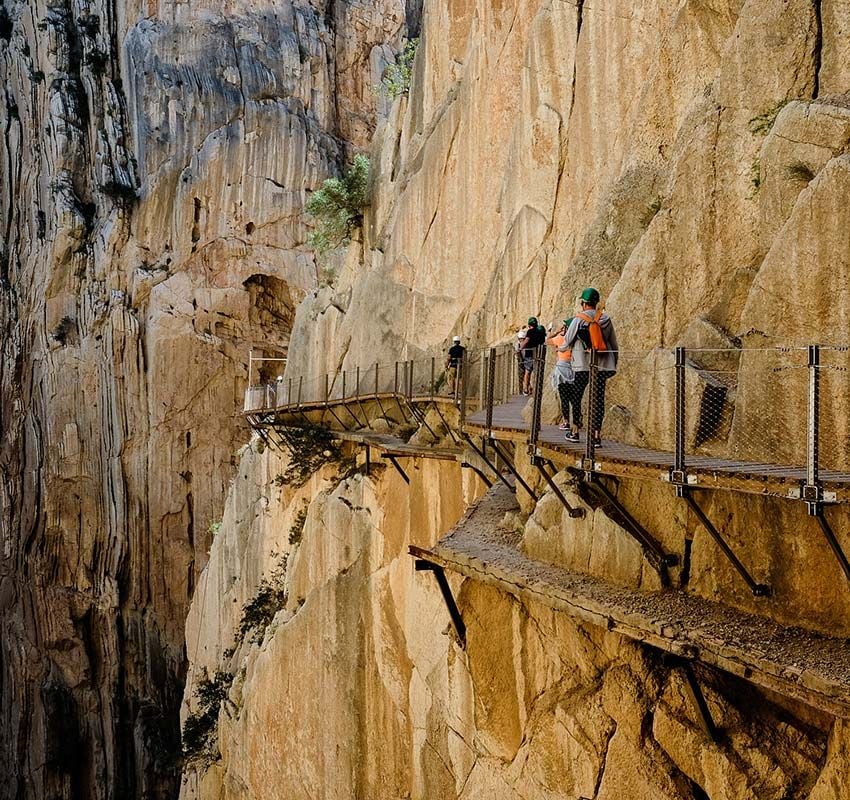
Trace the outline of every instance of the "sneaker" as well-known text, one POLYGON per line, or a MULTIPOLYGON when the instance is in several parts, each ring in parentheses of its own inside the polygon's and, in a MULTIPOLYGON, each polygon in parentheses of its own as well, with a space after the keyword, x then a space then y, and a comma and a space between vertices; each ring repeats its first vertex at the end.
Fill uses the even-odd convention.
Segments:
POLYGON ((567 442, 578 443, 580 440, 579 434, 568 430, 564 437, 567 442))
POLYGON ((569 423, 563 422, 557 427, 561 430, 565 431, 570 429, 569 423))
POLYGON ((603 443, 602 442, 601 438, 597 437, 595 437, 593 441, 593 444, 595 448, 597 448, 601 447, 603 443))

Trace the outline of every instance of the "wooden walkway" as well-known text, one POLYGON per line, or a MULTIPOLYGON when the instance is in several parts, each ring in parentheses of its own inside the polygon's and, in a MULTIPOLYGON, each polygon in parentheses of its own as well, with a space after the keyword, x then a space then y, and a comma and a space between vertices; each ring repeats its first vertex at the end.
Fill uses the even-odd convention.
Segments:
MULTIPOLYGON (((691 455, 687 457, 688 484, 696 488, 726 489, 740 492, 800 499, 800 489, 806 478, 805 467, 691 455)), ((669 473, 673 466, 673 453, 626 444, 604 438, 595 453, 594 471, 603 474, 649 480, 669 481, 669 473)), ((485 411, 479 411, 467 417, 465 432, 472 435, 492 438, 526 444, 529 438, 530 424, 522 416, 530 397, 516 396, 507 403, 493 407, 492 428, 487 430, 485 411)), ((563 432, 553 425, 542 425, 538 445, 539 455, 562 467, 581 468, 586 442, 570 443, 565 441, 563 432)), ((820 471, 820 480, 830 502, 841 503, 850 502, 850 472, 820 471)))
POLYGON ((420 458, 455 461, 459 460, 463 453, 462 447, 450 447, 421 444, 410 444, 390 434, 365 431, 357 431, 355 432, 338 432, 333 435, 339 439, 374 448, 386 455, 398 458, 420 458))
POLYGON ((632 640, 683 658, 700 662, 839 717, 850 719, 850 642, 779 623, 679 591, 647 593, 616 586, 602 580, 529 559, 518 548, 521 535, 503 525, 504 514, 517 508, 515 497, 504 485, 496 484, 434 548, 426 549, 410 546, 411 555, 443 568, 491 585, 509 593, 563 611, 578 620, 616 632, 632 640))

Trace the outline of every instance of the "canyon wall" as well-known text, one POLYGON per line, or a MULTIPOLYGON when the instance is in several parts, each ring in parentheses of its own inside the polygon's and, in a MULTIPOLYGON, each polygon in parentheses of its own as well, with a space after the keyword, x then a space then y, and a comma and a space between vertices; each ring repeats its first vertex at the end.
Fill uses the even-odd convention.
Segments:
MULTIPOLYGON (((648 651, 487 587, 452 579, 469 627, 469 650, 457 647, 431 576, 415 573, 405 547, 437 541, 482 489, 456 466, 415 460, 409 487, 390 469, 363 476, 342 453, 296 487, 285 459, 252 439, 238 420, 248 350, 289 357, 288 375, 301 375, 439 352, 455 332, 477 347, 506 340, 529 314, 560 319, 587 283, 601 288, 629 358, 612 390, 613 424, 621 436, 658 446, 665 435, 653 347, 711 348, 843 341, 848 313, 849 8, 838 0, 700 0, 587 3, 562 0, 305 0, 110 4, 100 0, 3 0, 0 10, 0 227, 0 427, 0 775, 0 797, 174 797, 179 780, 179 723, 199 718, 199 690, 217 692, 210 738, 182 775, 184 798, 334 797, 713 798, 840 798, 848 779, 848 732, 841 722, 710 672, 699 675, 729 740, 714 746, 697 731, 679 674, 648 651), (369 148, 373 167, 371 204, 358 240, 321 275, 305 243, 304 198, 356 150, 369 148), (410 92, 393 103, 371 93, 379 73, 407 35, 421 34, 410 92)), ((625 482, 622 499, 672 552, 693 554, 679 588, 798 624, 846 636, 849 598, 826 546, 798 506, 718 495, 708 509, 755 575, 775 587, 770 600, 756 601, 670 493, 625 482)), ((603 513, 576 524, 548 497, 516 518, 528 554, 633 587, 653 588, 636 551, 603 513)), ((775 396, 745 379, 737 391, 754 408, 775 396)), ((785 453, 779 424, 762 444, 785 453)), ((835 528, 846 532, 850 517, 836 510, 835 528)))
MULTIPOLYGON (((530 313, 547 322, 567 316, 584 285, 601 289, 625 352, 620 377, 611 384, 609 427, 619 437, 656 447, 669 445, 671 363, 653 349, 688 345, 698 368, 717 369, 708 350, 730 348, 756 367, 741 371, 736 403, 754 420, 783 400, 788 410, 757 426, 760 447, 780 457, 795 453, 801 408, 795 361, 758 367, 761 347, 845 341, 850 257, 847 193, 850 116, 846 3, 794 0, 575 3, 562 0, 438 0, 426 2, 410 92, 391 106, 372 147, 373 191, 363 230, 326 282, 297 306, 288 373, 292 377, 440 353, 453 334, 463 334, 473 350, 509 339, 530 313)), ((280 480, 282 456, 253 445, 246 453, 204 576, 186 627, 190 662, 183 719, 194 720, 203 708, 199 692, 220 672, 227 686, 210 728, 209 750, 184 773, 183 798, 250 800, 273 794, 294 798, 631 798, 836 800, 844 795, 850 767, 847 723, 708 669, 698 673, 725 739, 713 744, 699 728, 680 673, 651 650, 470 580, 451 579, 468 627, 468 649, 459 648, 432 577, 414 572, 406 544, 432 545, 482 488, 452 465, 413 460, 410 487, 389 469, 368 477, 331 464, 296 492, 280 480), (280 582, 280 609, 253 639, 244 635, 245 613, 272 572, 280 582)), ((800 503, 719 492, 706 499, 707 512, 758 580, 771 583, 772 597, 755 599, 669 486, 622 481, 619 498, 681 563, 672 578, 677 589, 837 636, 846 636, 850 595, 826 543, 800 503)), ((632 588, 658 588, 638 549, 600 509, 576 522, 549 493, 514 518, 527 555, 632 588)), ((843 541, 850 516, 829 510, 843 541)), ((725 433, 732 445, 753 433, 733 428, 725 433)), ((581 502, 562 476, 569 500, 581 502)))
POLYGON ((179 770, 178 710, 185 677, 184 621, 246 432, 238 418, 250 347, 270 357, 286 352, 296 304, 317 282, 302 209, 307 193, 340 169, 352 152, 369 145, 375 126, 374 84, 417 14, 401 0, 370 2, 105 2, 101 0, 5 0, 0 6, 0 349, 0 539, 0 798, 168 798, 176 795, 179 770))

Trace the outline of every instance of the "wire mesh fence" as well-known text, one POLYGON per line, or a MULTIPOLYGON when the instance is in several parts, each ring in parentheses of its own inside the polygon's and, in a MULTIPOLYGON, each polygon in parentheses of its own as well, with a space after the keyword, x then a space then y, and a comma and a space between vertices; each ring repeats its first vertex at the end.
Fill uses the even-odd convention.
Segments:
POLYGON ((818 362, 815 368, 817 377, 816 386, 818 413, 817 447, 815 455, 818 468, 826 478, 835 477, 831 473, 845 473, 850 471, 850 347, 832 347, 820 347, 813 358, 818 362))

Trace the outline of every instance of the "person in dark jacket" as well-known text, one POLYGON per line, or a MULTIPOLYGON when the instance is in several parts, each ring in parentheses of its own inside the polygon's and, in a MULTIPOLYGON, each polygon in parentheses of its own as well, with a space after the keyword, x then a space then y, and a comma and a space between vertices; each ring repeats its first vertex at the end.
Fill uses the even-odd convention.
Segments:
POLYGON ((457 376, 465 354, 465 349, 461 344, 461 336, 454 336, 452 347, 449 349, 445 368, 446 378, 448 385, 448 393, 454 396, 457 386, 457 376))
POLYGON ((536 317, 529 317, 526 335, 520 346, 520 350, 523 355, 523 367, 524 371, 523 382, 523 394, 527 395, 531 395, 531 378, 534 367, 534 361, 537 349, 545 344, 546 338, 546 332, 544 327, 540 325, 536 317))

